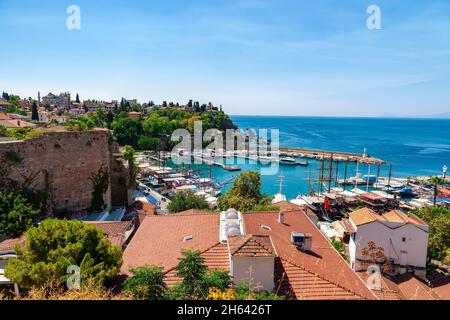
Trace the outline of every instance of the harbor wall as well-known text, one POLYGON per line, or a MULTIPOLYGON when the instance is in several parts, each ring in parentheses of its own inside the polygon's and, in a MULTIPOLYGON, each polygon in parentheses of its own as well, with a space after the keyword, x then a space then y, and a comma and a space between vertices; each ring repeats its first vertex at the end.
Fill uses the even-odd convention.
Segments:
POLYGON ((47 132, 42 135, 25 140, 0 142, 0 173, 4 185, 13 181, 24 187, 47 191, 49 195, 47 206, 49 213, 62 210, 77 211, 87 209, 91 204, 92 194, 94 187, 93 176, 103 170, 108 173, 108 190, 102 195, 107 208, 119 204, 111 198, 115 195, 121 195, 119 203, 124 204, 123 199, 127 200, 129 185, 128 171, 125 166, 125 162, 121 156, 118 146, 113 140, 109 130, 96 129, 91 131, 75 132, 64 131, 58 132, 47 132))

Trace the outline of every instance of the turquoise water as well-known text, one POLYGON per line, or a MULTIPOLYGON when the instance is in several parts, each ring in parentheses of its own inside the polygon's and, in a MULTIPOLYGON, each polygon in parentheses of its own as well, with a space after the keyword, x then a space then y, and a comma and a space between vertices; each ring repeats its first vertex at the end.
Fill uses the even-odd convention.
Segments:
MULTIPOLYGON (((417 175, 436 175, 442 173, 443 164, 450 166, 450 120, 428 119, 396 119, 374 118, 333 118, 299 117, 253 116, 232 116, 233 122, 240 128, 244 130, 248 128, 259 129, 280 129, 280 147, 298 147, 360 153, 366 148, 371 156, 383 159, 392 164, 393 176, 402 177, 417 175)), ((310 188, 307 179, 317 177, 320 162, 309 160, 311 164, 307 167, 295 166, 280 166, 280 172, 276 175, 262 176, 262 190, 270 194, 278 193, 280 173, 284 176, 283 192, 289 198, 293 198, 300 193, 307 193, 310 188)), ((217 167, 213 167, 212 176, 220 182, 237 174, 236 172, 229 172, 217 167)), ((242 170, 260 170, 260 165, 253 162, 241 165, 242 170)), ((347 176, 353 176, 356 172, 356 165, 350 163, 347 176)), ((203 165, 197 167, 205 176, 209 176, 209 167, 203 165)), ((340 163, 338 170, 338 178, 343 178, 345 163, 340 163)), ((379 175, 388 176, 389 166, 381 166, 379 175)), ((363 175, 368 173, 368 166, 360 166, 360 171, 363 175)), ((371 174, 377 174, 377 167, 371 166, 371 174)), ((316 190, 320 187, 312 183, 312 188, 316 190)))

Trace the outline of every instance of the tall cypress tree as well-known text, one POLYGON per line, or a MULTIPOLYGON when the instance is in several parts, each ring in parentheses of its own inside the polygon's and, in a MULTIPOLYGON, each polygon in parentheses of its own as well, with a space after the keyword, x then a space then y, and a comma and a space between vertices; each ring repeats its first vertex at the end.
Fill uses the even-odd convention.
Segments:
POLYGON ((33 101, 32 110, 32 117, 31 117, 33 121, 39 121, 39 118, 37 105, 36 101, 33 101))
POLYGON ((80 103, 79 95, 77 92, 76 97, 76 103, 80 103))

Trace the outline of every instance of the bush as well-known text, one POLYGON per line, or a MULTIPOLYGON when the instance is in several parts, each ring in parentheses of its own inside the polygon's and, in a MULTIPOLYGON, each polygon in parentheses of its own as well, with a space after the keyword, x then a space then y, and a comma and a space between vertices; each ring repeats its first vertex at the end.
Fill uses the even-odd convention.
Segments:
POLYGON ((428 258, 443 261, 447 254, 447 250, 450 249, 450 211, 444 208, 438 207, 428 207, 423 209, 415 210, 414 213, 425 221, 429 226, 428 258))
POLYGON ((33 209, 33 206, 22 196, 11 193, 7 194, 0 193, 0 235, 11 237, 19 236, 28 228, 32 226, 38 214, 38 211, 33 209))
POLYGON ((168 208, 170 212, 174 213, 192 209, 197 209, 204 210, 209 209, 209 205, 205 199, 201 196, 196 195, 191 190, 186 192, 182 192, 176 193, 174 197, 172 198, 168 208))
POLYGON ((233 186, 224 193, 218 200, 218 205, 221 210, 226 210, 229 208, 234 208, 240 211, 270 211, 274 210, 279 211, 278 207, 271 205, 271 198, 266 194, 261 194, 260 190, 261 188, 261 180, 260 173, 251 170, 247 172, 240 173, 234 181, 233 186))
POLYGON ((95 226, 78 221, 72 221, 52 219, 42 221, 37 227, 29 228, 25 235, 26 241, 24 248, 16 248, 17 258, 10 259, 5 269, 5 276, 21 286, 27 288, 43 285, 52 281, 62 285, 68 278, 67 268, 72 265, 80 266, 82 284, 89 279, 93 279, 98 283, 103 284, 117 275, 122 261, 120 247, 112 246, 110 241, 95 226))
POLYGON ((205 259, 201 256, 201 252, 198 250, 187 249, 182 251, 182 255, 183 257, 179 259, 179 263, 176 267, 177 275, 182 278, 182 285, 187 295, 188 295, 192 298, 197 298, 202 296, 204 292, 202 285, 202 281, 206 274, 207 268, 204 264, 205 259))
POLYGON ((166 286, 164 282, 164 275, 163 268, 158 266, 146 266, 138 268, 131 268, 130 271, 132 273, 132 277, 126 279, 124 283, 124 287, 126 292, 128 296, 134 299, 141 300, 159 300, 163 299, 165 294, 166 286))

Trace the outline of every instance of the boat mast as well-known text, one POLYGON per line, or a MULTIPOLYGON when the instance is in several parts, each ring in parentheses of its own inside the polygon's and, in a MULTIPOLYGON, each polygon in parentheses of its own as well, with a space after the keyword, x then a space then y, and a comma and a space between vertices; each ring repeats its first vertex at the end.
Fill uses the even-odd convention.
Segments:
POLYGON ((369 190, 370 174, 370 163, 368 166, 367 184, 366 187, 366 192, 370 191, 369 190))
POLYGON ((333 165, 333 154, 331 154, 329 170, 328 185, 328 192, 332 191, 331 190, 332 177, 333 165))

